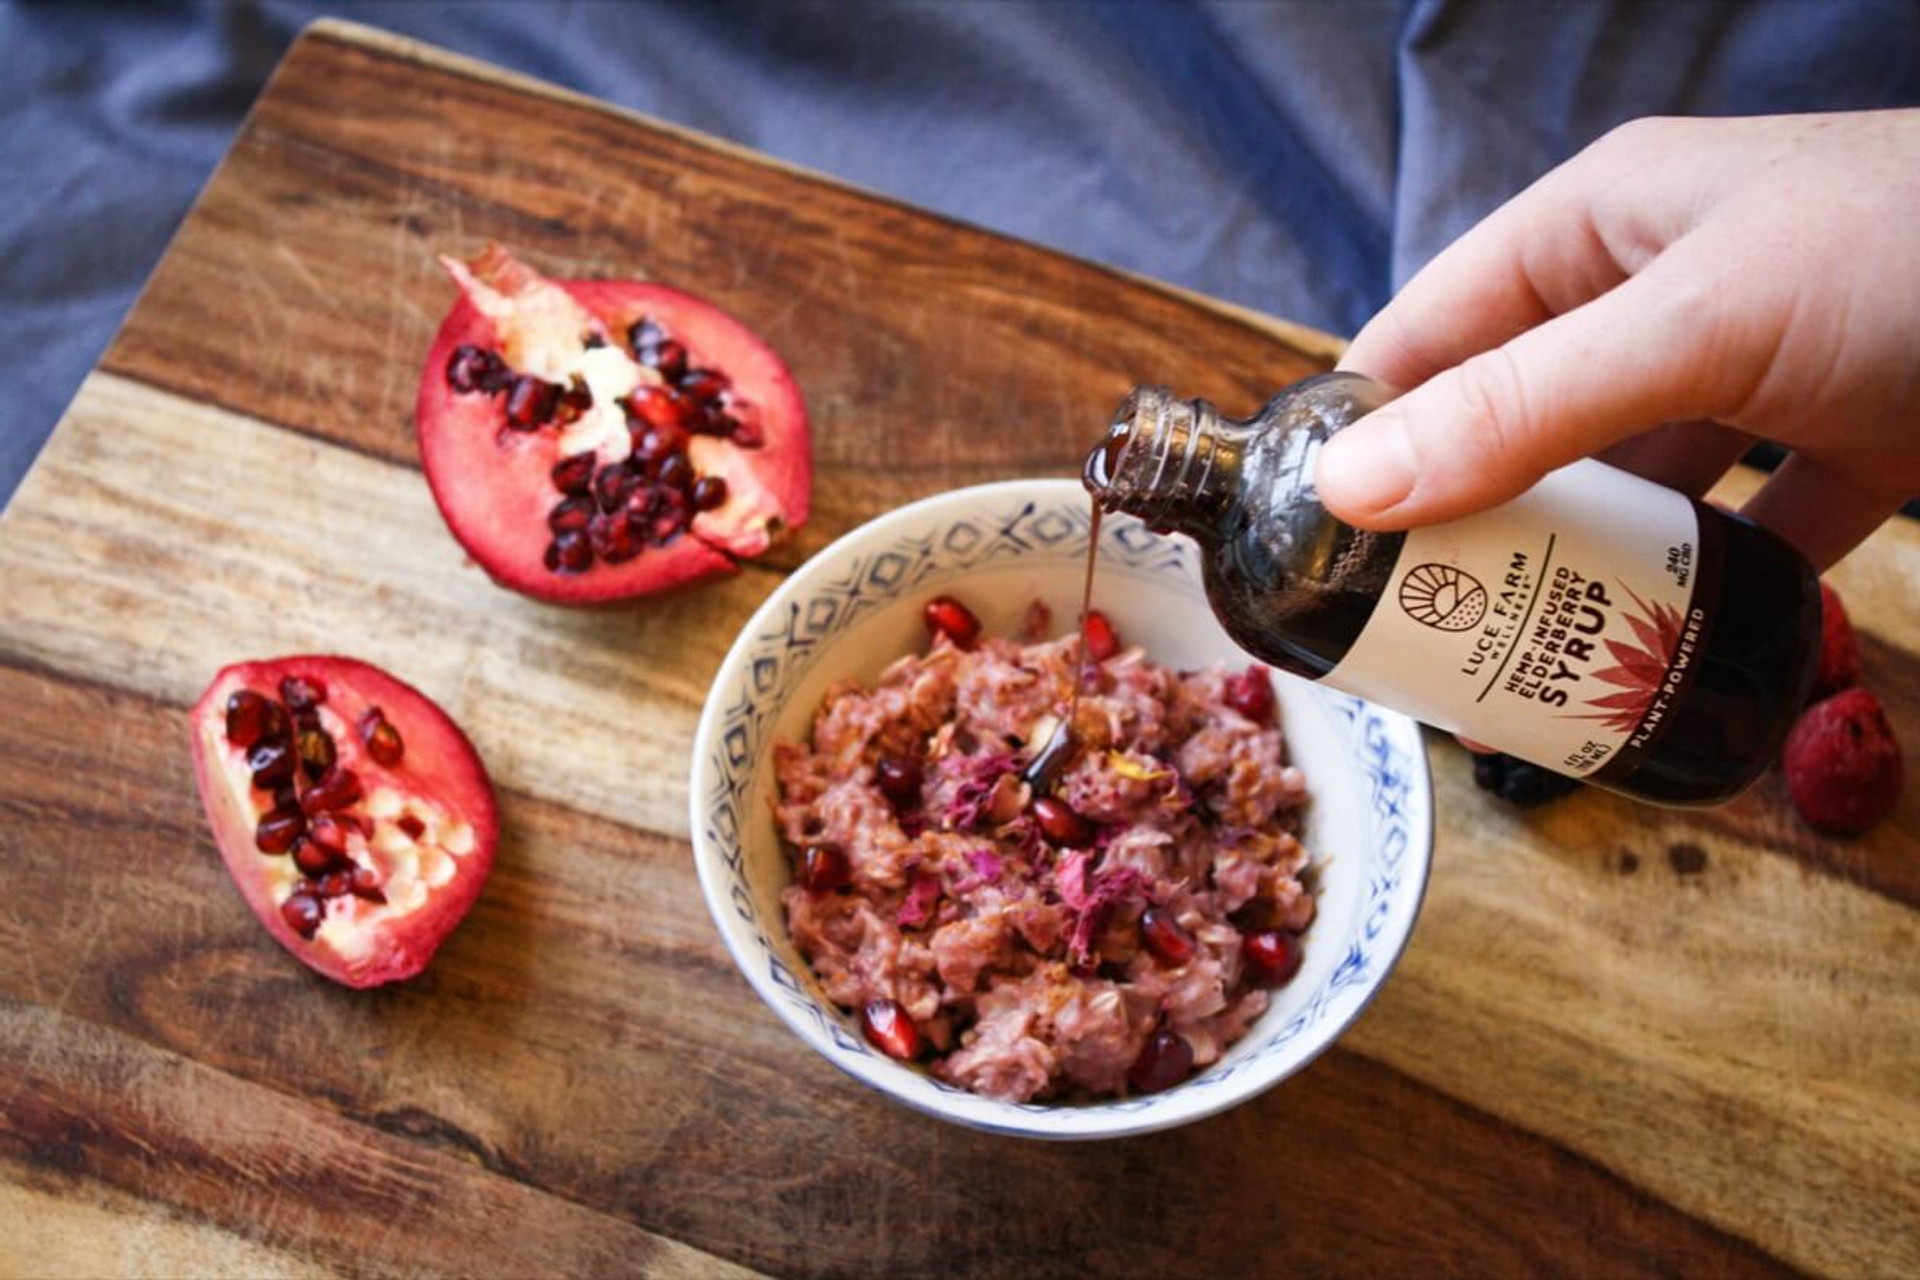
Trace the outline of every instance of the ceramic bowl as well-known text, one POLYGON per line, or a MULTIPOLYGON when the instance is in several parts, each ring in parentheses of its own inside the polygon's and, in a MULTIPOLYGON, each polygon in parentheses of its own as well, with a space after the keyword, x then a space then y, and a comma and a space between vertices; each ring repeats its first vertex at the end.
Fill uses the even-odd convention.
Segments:
MULTIPOLYGON (((1420 732, 1403 716, 1306 681, 1275 677, 1291 760, 1305 772, 1312 795, 1304 839, 1319 867, 1320 900, 1301 971, 1223 1059, 1164 1093, 1093 1104, 1017 1104, 974 1095, 884 1056, 864 1042, 854 1017, 828 1002, 789 938, 779 898, 790 874, 771 816, 773 743, 805 737, 828 684, 851 676, 870 681, 893 659, 926 645, 921 606, 935 594, 950 593, 970 604, 990 631, 1010 635, 1035 597, 1047 602, 1061 626, 1077 616, 1090 522, 1089 501, 1076 481, 1032 480, 985 485, 937 495, 872 520, 823 550, 790 576, 753 615, 718 671, 697 730, 690 789, 693 844, 700 880, 717 926, 747 981, 795 1034, 847 1074, 915 1110, 983 1130, 1057 1140, 1113 1137, 1184 1124, 1249 1100, 1299 1070, 1340 1037, 1384 983, 1411 934, 1427 881, 1433 826, 1430 782, 1420 732)), ((1127 640, 1176 668, 1248 661, 1219 628, 1206 603, 1193 543, 1154 535, 1130 518, 1112 516, 1103 523, 1094 601, 1127 640)))

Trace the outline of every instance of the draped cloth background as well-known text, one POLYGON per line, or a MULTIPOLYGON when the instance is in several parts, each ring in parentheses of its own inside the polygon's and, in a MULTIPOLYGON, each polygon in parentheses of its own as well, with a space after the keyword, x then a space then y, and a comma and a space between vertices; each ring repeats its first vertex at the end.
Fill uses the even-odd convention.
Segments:
POLYGON ((8 496, 120 320, 285 47, 312 18, 331 13, 389 28, 720 136, 942 212, 1339 332, 1353 331, 1420 263, 1505 198, 1617 122, 1647 113, 1734 114, 1920 104, 1920 6, 1904 0, 1816 0, 1527 3, 1523 0, 1301 0, 1291 3, 731 0, 689 3, 414 1, 356 4, 237 0, 193 5, 0 4, 0 361, 9 394, 0 425, 0 501, 8 496))

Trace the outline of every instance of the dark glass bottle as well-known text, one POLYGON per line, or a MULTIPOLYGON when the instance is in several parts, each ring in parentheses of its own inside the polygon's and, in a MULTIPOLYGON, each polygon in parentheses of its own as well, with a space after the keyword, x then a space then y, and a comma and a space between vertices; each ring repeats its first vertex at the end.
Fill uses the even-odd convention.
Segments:
POLYGON ((1409 533, 1377 534, 1344 524, 1321 507, 1313 481, 1317 451, 1330 436, 1385 400, 1382 387, 1354 374, 1327 374, 1288 387, 1248 422, 1223 419, 1209 403, 1140 387, 1122 404, 1107 438, 1088 458, 1085 480, 1097 503, 1199 543, 1210 604, 1229 635, 1255 656, 1292 674, 1329 683, 1541 765, 1633 796, 1670 804, 1713 804, 1735 796, 1770 764, 1804 699, 1817 654, 1821 605, 1817 577, 1790 545, 1747 521, 1594 461, 1575 463, 1496 511, 1409 533))

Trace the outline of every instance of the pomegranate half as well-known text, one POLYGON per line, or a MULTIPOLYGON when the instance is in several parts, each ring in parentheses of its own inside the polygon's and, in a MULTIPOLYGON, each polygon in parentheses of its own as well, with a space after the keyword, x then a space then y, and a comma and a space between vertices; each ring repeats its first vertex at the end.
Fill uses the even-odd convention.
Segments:
POLYGON ((733 569, 807 518, 811 479, 810 437, 804 402, 786 365, 755 333, 708 302, 670 287, 641 281, 548 280, 493 244, 470 262, 441 258, 462 292, 428 353, 415 409, 423 465, 436 502, 456 539, 501 585, 557 603, 588 604, 633 597, 733 569))
POLYGON ((495 798, 484 767, 461 729, 425 695, 371 665, 343 657, 297 656, 230 666, 220 671, 191 712, 192 753, 198 790, 223 860, 245 900, 271 935, 311 969, 351 987, 373 986, 417 975, 473 904, 491 869, 499 830, 495 798))

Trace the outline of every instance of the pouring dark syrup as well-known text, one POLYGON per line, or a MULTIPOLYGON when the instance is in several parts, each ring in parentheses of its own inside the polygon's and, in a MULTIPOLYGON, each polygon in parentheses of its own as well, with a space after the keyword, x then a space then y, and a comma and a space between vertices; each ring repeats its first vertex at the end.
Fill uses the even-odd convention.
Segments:
MULTIPOLYGON (((1071 761, 1078 744, 1072 731, 1079 702, 1093 664, 1089 657, 1090 645, 1088 627, 1103 511, 1099 501, 1090 496, 1091 515, 1082 599, 1078 622, 1081 642, 1080 653, 1067 711, 1051 737, 1022 771, 1021 778, 1038 795, 1048 794, 1071 761)), ((1095 463, 1089 458, 1088 475, 1094 474, 1095 463)))
POLYGON ((1286 387, 1252 420, 1228 420, 1204 400, 1182 400, 1159 388, 1136 388, 1088 459, 1084 476, 1097 508, 1131 513, 1154 531, 1193 539, 1213 613, 1235 643, 1271 667, 1392 706, 1540 765, 1631 796, 1668 804, 1712 804, 1730 799, 1765 771, 1803 704, 1820 646, 1821 598, 1813 568, 1787 543, 1751 522, 1595 462, 1576 463, 1500 509, 1411 532, 1379 533, 1344 524, 1321 506, 1314 479, 1318 451, 1331 436, 1386 401, 1387 389, 1351 373, 1333 373, 1286 387))

